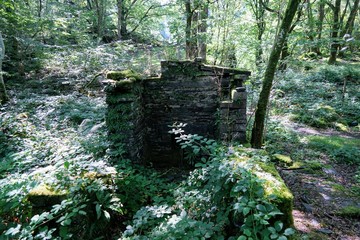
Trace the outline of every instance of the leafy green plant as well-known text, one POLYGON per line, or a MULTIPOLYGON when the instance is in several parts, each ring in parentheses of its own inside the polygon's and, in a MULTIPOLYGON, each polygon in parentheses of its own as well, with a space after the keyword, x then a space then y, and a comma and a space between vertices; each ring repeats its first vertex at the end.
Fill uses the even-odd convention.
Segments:
POLYGON ((200 160, 198 159, 200 155, 201 162, 205 162, 208 157, 215 153, 218 146, 215 140, 206 138, 197 134, 184 134, 185 131, 183 129, 188 124, 184 123, 175 123, 170 127, 173 129, 168 132, 179 136, 175 137, 176 141, 181 147, 185 152, 185 158, 188 162, 190 166, 194 166, 200 160))
POLYGON ((58 204, 51 206, 51 211, 43 211, 39 214, 33 215, 28 223, 24 222, 7 230, 5 234, 11 237, 17 237, 23 239, 40 239, 44 237, 51 239, 58 236, 64 239, 73 239, 71 238, 86 239, 107 235, 106 231, 111 219, 111 215, 122 214, 122 205, 117 195, 113 186, 107 182, 111 181, 111 175, 102 173, 93 172, 89 172, 88 168, 83 167, 87 165, 65 162, 64 167, 55 172, 55 176, 59 181, 51 181, 54 189, 67 192, 65 200, 58 204), (78 172, 81 173, 79 178, 78 172))
POLYGON ((252 171, 259 168, 255 161, 267 160, 262 155, 233 148, 225 148, 207 141, 195 135, 187 136, 182 128, 185 124, 175 125, 171 132, 179 134, 178 143, 201 155, 201 150, 209 154, 207 160, 196 164, 197 168, 191 172, 189 176, 176 190, 174 194, 175 199, 172 205, 162 204, 142 208, 135 214, 132 224, 128 226, 123 235, 124 239, 174 239, 178 238, 187 239, 226 239, 286 239, 295 232, 291 228, 287 228, 289 224, 276 219, 282 215, 276 205, 276 197, 266 195, 264 181, 255 175, 252 171))

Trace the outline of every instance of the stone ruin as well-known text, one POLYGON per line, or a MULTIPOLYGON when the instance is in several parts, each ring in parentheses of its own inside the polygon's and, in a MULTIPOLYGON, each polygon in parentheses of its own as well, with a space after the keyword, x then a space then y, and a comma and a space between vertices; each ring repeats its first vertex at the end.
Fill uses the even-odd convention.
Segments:
POLYGON ((147 163, 151 162, 153 166, 158 168, 167 167, 179 167, 182 162, 182 151, 175 140, 175 136, 169 133, 170 126, 176 123, 188 123, 184 129, 186 133, 197 134, 210 138, 231 141, 246 142, 246 104, 247 96, 243 83, 250 75, 249 71, 206 65, 198 61, 162 61, 161 66, 161 76, 143 78, 133 72, 128 70, 116 72, 108 72, 107 77, 111 83, 107 89, 107 99, 108 109, 106 120, 109 132, 109 138, 115 148, 124 150, 123 156, 137 163, 147 163))

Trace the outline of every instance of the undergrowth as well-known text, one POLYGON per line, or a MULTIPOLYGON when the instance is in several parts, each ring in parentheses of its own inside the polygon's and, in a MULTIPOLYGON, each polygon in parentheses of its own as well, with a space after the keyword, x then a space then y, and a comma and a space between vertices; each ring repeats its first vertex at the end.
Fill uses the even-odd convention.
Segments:
POLYGON ((222 147, 209 140, 197 135, 185 134, 182 129, 183 125, 178 125, 170 132, 179 135, 176 139, 185 150, 192 154, 202 156, 196 164, 197 168, 191 172, 188 178, 175 189, 173 204, 152 205, 141 208, 135 215, 132 223, 128 225, 122 239, 245 239, 285 239, 294 233, 287 223, 277 220, 281 213, 277 207, 277 200, 273 195, 267 196, 264 187, 264 180, 252 173, 256 167, 255 159, 267 162, 268 158, 260 153, 249 152, 239 149, 222 147), (245 163, 238 160, 243 158, 247 159, 245 163))
POLYGON ((304 73, 292 71, 291 69, 279 76, 281 80, 275 85, 274 96, 274 105, 273 110, 275 114, 290 114, 293 120, 315 127, 324 128, 332 127, 344 131, 348 131, 352 128, 359 130, 358 125, 360 121, 360 110, 358 102, 360 101, 360 69, 358 65, 347 64, 342 66, 332 65, 321 66, 310 71, 304 73))
POLYGON ((252 158, 266 162, 268 158, 259 153, 251 153, 238 149, 227 148, 201 136, 184 134, 181 129, 174 131, 182 135, 177 139, 185 151, 190 150, 189 159, 198 167, 180 184, 169 180, 167 176, 152 169, 134 166, 129 162, 111 154, 106 137, 106 129, 104 125, 104 106, 100 99, 69 95, 49 98, 19 99, 17 105, 9 106, 9 111, 3 113, 0 124, 1 137, 10 141, 0 142, 6 151, 2 151, 0 189, 0 239, 106 239, 110 238, 131 239, 201 239, 205 238, 220 239, 287 239, 293 232, 288 223, 281 219, 282 214, 277 207, 277 199, 266 194, 263 180, 254 175, 251 170, 257 166, 250 163, 252 158), (237 158, 249 158, 248 165, 244 166, 237 158))

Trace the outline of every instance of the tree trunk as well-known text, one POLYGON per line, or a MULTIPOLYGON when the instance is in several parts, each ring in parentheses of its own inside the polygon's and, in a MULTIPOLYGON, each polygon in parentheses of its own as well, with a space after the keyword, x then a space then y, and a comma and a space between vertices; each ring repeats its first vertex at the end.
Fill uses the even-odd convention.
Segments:
POLYGON ((92 10, 92 7, 91 0, 87 0, 87 6, 88 10, 92 10))
POLYGON ((0 104, 2 104, 8 101, 9 99, 5 86, 2 73, 2 61, 5 55, 5 47, 1 33, 0 31, 0 104))
POLYGON ((321 56, 321 51, 319 41, 321 40, 322 36, 323 22, 325 18, 325 4, 322 0, 319 5, 318 12, 317 29, 317 38, 318 42, 316 46, 315 52, 316 52, 318 56, 321 56))
POLYGON ((263 0, 253 0, 255 1, 250 1, 251 7, 252 10, 256 20, 257 32, 257 42, 255 56, 257 69, 260 69, 261 66, 264 62, 263 58, 262 39, 263 35, 265 31, 265 7, 268 3, 268 0, 264 2, 263 0))
POLYGON ((292 21, 294 17, 301 0, 289 0, 285 13, 285 14, 280 26, 280 29, 276 37, 270 56, 264 76, 264 78, 255 115, 254 125, 252 129, 251 146, 255 148, 261 148, 263 142, 264 126, 267 108, 269 100, 270 93, 272 86, 274 76, 280 56, 282 50, 291 26, 292 21))
POLYGON ((360 0, 355 0, 349 16, 347 21, 345 27, 340 36, 342 37, 346 34, 348 34, 352 35, 353 28, 357 13, 359 9, 360 0))
POLYGON ((332 44, 331 42, 330 52, 330 56, 328 62, 328 64, 334 64, 336 61, 337 57, 337 53, 339 46, 338 36, 340 20, 340 14, 341 0, 335 0, 335 6, 333 6, 333 23, 331 36, 332 44))
MULTIPOLYGON (((359 8, 359 4, 360 0, 355 0, 354 3, 353 7, 352 7, 349 15, 344 28, 342 30, 339 37, 341 37, 345 39, 345 37, 346 34, 348 34, 348 37, 346 37, 347 38, 350 38, 352 35, 354 24, 356 18, 357 12, 359 8)), ((343 57, 344 56, 344 52, 339 52, 339 57, 343 57)))
POLYGON ((199 56, 203 59, 204 63, 206 61, 207 47, 207 27, 208 11, 208 7, 207 5, 203 7, 200 13, 200 23, 198 27, 198 31, 199 35, 198 38, 198 42, 199 56))
POLYGON ((123 36, 122 34, 123 18, 123 0, 117 0, 117 29, 118 39, 121 40, 123 36))
POLYGON ((193 10, 192 19, 191 39, 191 45, 190 50, 191 56, 190 54, 190 59, 194 59, 194 58, 198 57, 199 52, 198 45, 198 28, 199 16, 198 12, 197 12, 193 10))
POLYGON ((105 19, 105 5, 104 1, 106 0, 95 0, 96 13, 97 17, 97 24, 96 28, 97 34, 99 38, 103 37, 104 33, 105 25, 106 24, 105 19))
POLYGON ((186 20, 185 36, 186 46, 186 57, 187 59, 191 59, 192 55, 192 41, 191 36, 192 20, 192 16, 193 14, 191 8, 191 2, 190 0, 186 0, 185 2, 186 20))
POLYGON ((279 69, 283 71, 285 71, 287 68, 287 60, 290 55, 289 50, 288 42, 286 38, 280 55, 280 64, 279 69))
POLYGON ((42 14, 43 5, 42 0, 39 0, 39 4, 38 17, 41 18, 42 14))

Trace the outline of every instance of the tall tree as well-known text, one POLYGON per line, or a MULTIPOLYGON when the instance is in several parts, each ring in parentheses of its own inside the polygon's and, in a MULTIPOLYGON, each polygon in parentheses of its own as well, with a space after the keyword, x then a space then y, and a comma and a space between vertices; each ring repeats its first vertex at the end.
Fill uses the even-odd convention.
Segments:
POLYGON ((263 62, 263 54, 262 43, 263 35, 265 31, 266 25, 265 17, 266 17, 265 13, 269 0, 250 0, 250 6, 252 11, 255 18, 257 30, 257 41, 255 57, 256 61, 256 65, 259 67, 263 62))
POLYGON ((4 59, 5 53, 5 47, 2 36, 1 31, 0 33, 0 104, 2 104, 8 101, 9 99, 5 86, 4 81, 2 75, 2 60, 4 59))
POLYGON ((256 111, 255 116, 254 124, 252 130, 251 145, 255 148, 261 148, 263 141, 264 127, 267 109, 271 89, 278 62, 292 22, 301 0, 289 0, 287 7, 278 32, 275 39, 269 58, 264 76, 262 87, 259 98, 256 111))
POLYGON ((96 32, 99 38, 103 37, 105 29, 106 29, 106 0, 93 0, 93 6, 95 6, 96 16, 96 32))
POLYGON ((360 0, 355 0, 353 5, 352 7, 349 15, 345 26, 342 31, 340 35, 340 37, 342 37, 346 34, 352 35, 354 24, 357 14, 357 13, 359 10, 359 8, 360 0))
POLYGON ((122 39, 126 34, 127 33, 126 24, 125 14, 125 10, 124 1, 126 0, 117 0, 117 29, 118 39, 122 39))
POLYGON ((322 37, 323 24, 325 17, 325 4, 324 0, 320 0, 318 7, 318 12, 316 24, 317 40, 316 46, 314 50, 317 54, 319 57, 322 53, 321 52, 320 45, 319 43, 322 37))
POLYGON ((332 42, 330 48, 330 56, 328 62, 330 64, 334 64, 336 61, 337 57, 337 53, 339 46, 339 40, 338 38, 339 34, 340 20, 340 16, 341 0, 335 0, 335 4, 334 5, 328 2, 328 4, 331 8, 333 13, 333 18, 331 34, 331 40, 332 42))
POLYGON ((186 55, 186 59, 193 59, 197 57, 201 57, 206 61, 206 38, 207 24, 206 22, 208 18, 208 1, 200 1, 184 0, 185 8, 186 22, 185 33, 186 55))
POLYGON ((161 2, 162 1, 154 0, 117 0, 117 34, 119 39, 126 38, 135 32, 144 25, 144 23, 148 22, 153 19, 160 19, 160 17, 164 16, 166 11, 166 7, 171 5, 170 3, 166 4, 161 2))

